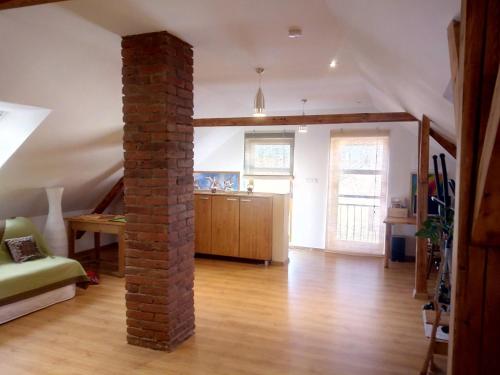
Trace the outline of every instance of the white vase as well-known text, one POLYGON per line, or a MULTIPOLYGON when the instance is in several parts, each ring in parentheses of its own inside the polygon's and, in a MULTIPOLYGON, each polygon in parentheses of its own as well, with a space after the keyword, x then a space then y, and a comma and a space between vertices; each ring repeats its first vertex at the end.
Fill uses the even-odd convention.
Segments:
POLYGON ((68 243, 67 234, 62 212, 62 198, 64 187, 56 187, 54 188, 46 188, 46 192, 47 196, 49 209, 46 223, 44 231, 44 236, 48 246, 54 255, 68 257, 68 243))

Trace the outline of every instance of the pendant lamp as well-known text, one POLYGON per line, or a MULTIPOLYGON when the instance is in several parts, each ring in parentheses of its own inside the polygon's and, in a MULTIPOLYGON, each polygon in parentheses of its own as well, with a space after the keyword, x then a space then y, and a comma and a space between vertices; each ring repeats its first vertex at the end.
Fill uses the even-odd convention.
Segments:
POLYGON ((265 69, 261 67, 257 67, 256 71, 259 75, 259 86, 254 102, 254 114, 252 114, 256 117, 264 117, 266 116, 265 111, 265 101, 261 86, 261 76, 265 69))
MULTIPOLYGON (((307 133, 308 131, 307 125, 303 123, 304 124, 299 125, 298 132, 301 133, 307 133)), ((302 116, 305 116, 305 105, 307 101, 307 99, 302 99, 302 116)))

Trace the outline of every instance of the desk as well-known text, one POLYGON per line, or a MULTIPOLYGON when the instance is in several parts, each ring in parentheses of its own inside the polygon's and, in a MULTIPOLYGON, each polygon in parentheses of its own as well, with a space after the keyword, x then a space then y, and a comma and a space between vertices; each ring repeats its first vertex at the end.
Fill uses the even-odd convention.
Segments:
POLYGON ((389 260, 391 256, 392 227, 395 224, 416 225, 416 217, 389 217, 389 216, 385 218, 384 223, 386 224, 385 245, 385 261, 384 265, 387 269, 389 265, 389 260))
POLYGON ((122 277, 124 276, 125 266, 125 237, 124 233, 125 227, 125 222, 111 221, 112 219, 121 218, 124 216, 114 215, 90 214, 67 218, 65 219, 68 223, 68 254, 70 258, 74 258, 75 254, 75 241, 76 232, 79 231, 94 232, 94 242, 97 260, 99 260, 100 238, 100 233, 118 234, 118 271, 117 276, 122 277))

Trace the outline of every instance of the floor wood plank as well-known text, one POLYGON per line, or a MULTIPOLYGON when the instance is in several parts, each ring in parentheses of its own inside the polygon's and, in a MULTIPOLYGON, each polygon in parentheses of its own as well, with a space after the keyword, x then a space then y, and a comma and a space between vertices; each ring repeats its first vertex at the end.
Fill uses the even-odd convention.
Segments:
POLYGON ((289 267, 257 265, 197 258, 195 278, 196 334, 173 353, 158 352, 128 345, 125 340, 124 280, 104 275, 101 284, 79 293, 77 298, 0 326, 0 374, 16 375, 21 374, 111 374, 311 374, 408 374, 417 372, 425 355, 427 342, 423 334, 419 302, 411 297, 414 276, 412 263, 397 263, 384 270, 381 258, 359 257, 321 253, 317 251, 293 250, 289 267))

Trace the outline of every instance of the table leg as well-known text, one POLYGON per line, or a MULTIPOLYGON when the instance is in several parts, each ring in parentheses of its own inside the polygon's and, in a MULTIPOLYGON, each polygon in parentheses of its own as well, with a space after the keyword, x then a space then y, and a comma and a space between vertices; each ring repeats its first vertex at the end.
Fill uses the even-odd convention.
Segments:
POLYGON ((74 259, 75 255, 75 232, 72 227, 72 225, 73 224, 69 223, 68 228, 68 257, 72 259, 74 259))
POLYGON ((125 274, 125 234, 123 230, 119 232, 118 238, 119 242, 118 245, 118 273, 122 278, 125 274))
POLYGON ((392 248, 391 250, 392 230, 392 224, 386 222, 385 246, 385 262, 384 267, 387 268, 389 267, 389 260, 391 256, 392 248))

